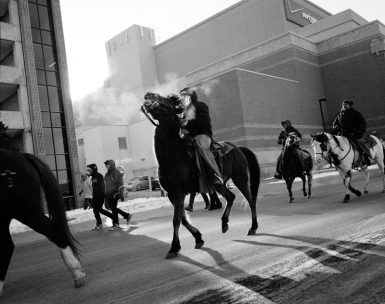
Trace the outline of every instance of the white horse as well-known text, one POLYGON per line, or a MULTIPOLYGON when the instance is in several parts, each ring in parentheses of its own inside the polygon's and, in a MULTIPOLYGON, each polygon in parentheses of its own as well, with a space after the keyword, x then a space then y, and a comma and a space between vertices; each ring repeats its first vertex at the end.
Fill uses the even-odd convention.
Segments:
MULTIPOLYGON (((346 190, 343 202, 345 203, 349 201, 351 192, 358 196, 361 196, 361 192, 355 189, 351 185, 351 180, 352 176, 351 171, 353 169, 357 169, 363 172, 365 178, 364 187, 364 194, 368 194, 369 174, 368 166, 362 164, 358 151, 355 150, 349 140, 343 136, 337 136, 324 132, 312 136, 312 145, 315 154, 314 158, 316 163, 321 164, 329 162, 333 162, 343 181, 346 190)), ((370 149, 371 157, 378 166, 382 174, 383 186, 382 193, 385 193, 385 180, 384 171, 385 161, 384 157, 385 153, 385 149, 380 140, 374 135, 369 136, 377 143, 370 149)))

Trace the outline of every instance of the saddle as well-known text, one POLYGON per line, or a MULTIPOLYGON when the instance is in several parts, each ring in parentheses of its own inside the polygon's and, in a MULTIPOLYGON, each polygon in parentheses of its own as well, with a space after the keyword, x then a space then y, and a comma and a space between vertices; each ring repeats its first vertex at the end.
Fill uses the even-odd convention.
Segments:
MULTIPOLYGON (((366 159, 363 149, 359 146, 359 144, 350 138, 348 138, 349 141, 352 146, 355 153, 354 156, 353 162, 353 166, 354 168, 358 168, 364 165, 370 165, 366 159)), ((370 149, 377 145, 376 141, 371 137, 367 134, 365 133, 362 138, 362 140, 361 145, 365 145, 370 149)))

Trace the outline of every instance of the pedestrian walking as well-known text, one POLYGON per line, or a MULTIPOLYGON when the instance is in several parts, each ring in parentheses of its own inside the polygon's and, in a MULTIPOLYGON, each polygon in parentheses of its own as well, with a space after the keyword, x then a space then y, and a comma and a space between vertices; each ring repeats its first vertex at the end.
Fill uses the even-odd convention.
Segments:
POLYGON ((91 175, 93 202, 93 210, 96 221, 96 226, 91 230, 100 230, 103 228, 101 219, 100 214, 102 214, 112 219, 113 219, 112 213, 104 209, 103 208, 104 201, 105 197, 105 185, 103 177, 99 172, 96 164, 89 164, 87 167, 87 172, 91 175))
POLYGON ((112 217, 113 225, 109 230, 114 231, 120 229, 119 222, 118 214, 122 215, 127 222, 127 226, 129 224, 131 219, 132 215, 118 208, 118 201, 123 199, 123 176, 121 172, 116 168, 114 160, 106 160, 104 163, 107 169, 107 173, 106 173, 104 178, 105 182, 105 197, 107 201, 112 212, 113 218, 112 217))
POLYGON ((92 207, 93 202, 92 201, 93 196, 92 193, 93 189, 92 188, 92 183, 90 178, 88 174, 81 174, 81 190, 78 195, 82 197, 83 208, 84 210, 91 209, 92 207))

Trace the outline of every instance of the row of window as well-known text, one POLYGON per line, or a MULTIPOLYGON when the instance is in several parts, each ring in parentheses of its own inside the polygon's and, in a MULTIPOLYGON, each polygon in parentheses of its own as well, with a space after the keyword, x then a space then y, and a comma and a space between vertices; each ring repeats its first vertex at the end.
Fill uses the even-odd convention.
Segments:
POLYGON ((62 94, 60 87, 60 81, 58 71, 56 49, 53 34, 53 27, 50 12, 50 2, 46 0, 29 0, 29 7, 32 37, 39 94, 44 139, 46 154, 45 160, 58 180, 62 195, 69 198, 73 197, 73 193, 71 179, 71 173, 66 134, 62 94))

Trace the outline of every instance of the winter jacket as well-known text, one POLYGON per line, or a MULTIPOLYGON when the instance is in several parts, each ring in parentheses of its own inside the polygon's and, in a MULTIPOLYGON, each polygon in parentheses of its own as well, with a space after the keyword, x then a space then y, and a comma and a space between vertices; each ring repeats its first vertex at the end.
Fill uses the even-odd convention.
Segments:
POLYGON ((287 137, 288 137, 289 133, 293 132, 296 133, 297 137, 301 139, 302 139, 302 135, 301 134, 296 128, 292 126, 291 122, 289 120, 285 120, 281 122, 282 126, 284 123, 287 125, 285 129, 281 131, 278 137, 278 144, 280 144, 284 145, 287 137))
POLYGON ((104 178, 105 182, 105 197, 108 199, 116 197, 116 195, 119 195, 123 185, 123 177, 122 173, 118 170, 116 169, 115 162, 112 160, 108 160, 104 163, 110 165, 110 166, 107 173, 106 173, 104 178))
POLYGON ((333 123, 333 129, 339 134, 343 136, 354 136, 358 138, 361 138, 363 134, 366 130, 366 121, 362 114, 358 111, 353 108, 348 109, 340 112, 335 119, 333 123))
POLYGON ((195 119, 189 120, 186 125, 181 128, 188 130, 189 135, 193 137, 200 134, 205 134, 212 137, 212 129, 210 116, 208 107, 206 103, 197 100, 197 96, 194 91, 191 96, 192 106, 196 107, 195 108, 195 119))

